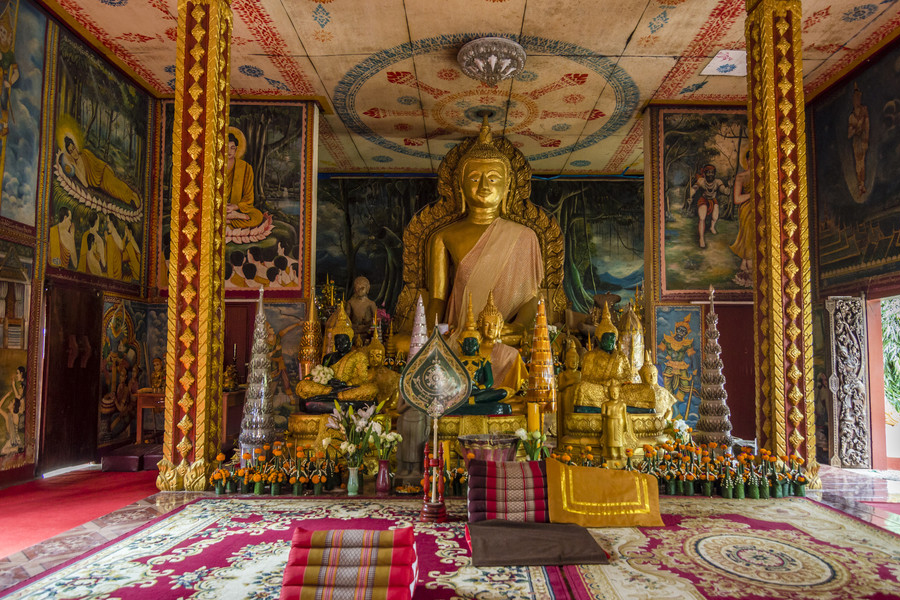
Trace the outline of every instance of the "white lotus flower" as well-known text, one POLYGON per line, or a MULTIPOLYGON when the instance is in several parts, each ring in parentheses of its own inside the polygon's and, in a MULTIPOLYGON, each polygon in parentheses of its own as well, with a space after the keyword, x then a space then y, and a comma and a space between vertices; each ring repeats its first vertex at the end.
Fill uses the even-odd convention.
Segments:
POLYGON ((520 439, 524 441, 528 438, 528 434, 524 428, 520 428, 515 431, 515 435, 520 439))

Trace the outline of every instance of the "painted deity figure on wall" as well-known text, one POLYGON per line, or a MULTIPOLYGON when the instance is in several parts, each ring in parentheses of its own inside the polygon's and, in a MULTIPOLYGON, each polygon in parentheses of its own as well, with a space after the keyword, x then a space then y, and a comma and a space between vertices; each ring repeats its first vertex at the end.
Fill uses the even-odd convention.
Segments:
POLYGON ((856 84, 854 84, 853 97, 853 109, 848 118, 848 137, 852 145, 859 197, 866 194, 866 157, 869 145, 869 118, 868 109, 862 102, 862 92, 856 84))
POLYGON ((5 152, 6 139, 9 132, 10 122, 14 120, 12 113, 12 101, 11 97, 12 87, 19 79, 19 69, 14 52, 15 32, 11 3, 7 3, 0 17, 0 141, 5 152))
POLYGON ((716 225, 719 216, 718 193, 727 194, 729 190, 717 176, 716 166, 707 163, 697 176, 691 188, 693 200, 698 212, 699 221, 698 228, 700 248, 706 248, 705 236, 706 232, 706 219, 709 214, 711 218, 709 233, 717 234, 716 225))
POLYGON ((752 181, 748 163, 750 156, 749 148, 741 157, 741 165, 742 169, 735 178, 733 190, 733 200, 738 209, 739 232, 730 248, 741 260, 739 271, 735 274, 733 281, 743 287, 752 287, 753 283, 752 264, 756 249, 754 233, 755 223, 754 207, 752 200, 752 181))
POLYGON ((693 357, 696 353, 693 347, 693 338, 688 335, 691 331, 690 322, 690 315, 686 315, 684 319, 676 324, 674 331, 663 335, 663 341, 658 344, 658 348, 664 355, 663 385, 678 401, 687 403, 683 417, 688 418, 690 411, 690 402, 694 391, 693 378, 693 357))
POLYGON ((0 399, 0 415, 4 416, 6 421, 5 425, 6 441, 0 450, 0 455, 17 453, 24 450, 24 442, 21 430, 24 422, 26 383, 26 370, 25 366, 19 366, 14 373, 10 386, 10 390, 0 399))
POLYGON ((71 210, 63 206, 57 210, 57 224, 50 228, 49 243, 50 266, 67 268, 71 265, 71 269, 78 269, 78 253, 75 247, 75 232, 71 210))
POLYGON ((139 208, 141 204, 141 198, 129 185, 118 177, 110 166, 87 148, 79 149, 73 137, 66 136, 64 140, 65 152, 59 156, 63 172, 69 177, 75 179, 86 188, 94 188, 121 202, 134 208, 139 208))

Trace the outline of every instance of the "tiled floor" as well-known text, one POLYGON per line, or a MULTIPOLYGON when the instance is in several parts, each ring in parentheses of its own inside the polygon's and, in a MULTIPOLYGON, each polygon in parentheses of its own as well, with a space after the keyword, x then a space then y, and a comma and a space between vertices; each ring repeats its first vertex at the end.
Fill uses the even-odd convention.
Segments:
MULTIPOLYGON (((198 498, 213 495, 209 493, 182 492, 159 493, 0 560, 0 591, 115 539, 168 512, 198 498)), ((900 515, 864 504, 865 501, 900 503, 900 472, 862 472, 822 466, 820 472, 823 485, 822 490, 808 490, 809 497, 878 526, 900 534, 900 515)))

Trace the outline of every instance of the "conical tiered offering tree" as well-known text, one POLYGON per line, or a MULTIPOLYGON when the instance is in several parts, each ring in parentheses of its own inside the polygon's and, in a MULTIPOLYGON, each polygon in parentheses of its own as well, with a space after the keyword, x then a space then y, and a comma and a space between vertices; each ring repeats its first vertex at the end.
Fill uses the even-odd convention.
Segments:
POLYGON ((252 458, 255 450, 273 442, 275 438, 275 427, 272 412, 272 400, 269 382, 269 367, 266 322, 263 305, 263 291, 261 288, 255 321, 253 342, 244 408, 239 441, 241 455, 249 453, 252 458))
POLYGON ((406 360, 410 362, 415 355, 428 341, 427 326, 424 305, 421 294, 419 295, 417 301, 410 341, 409 352, 406 360))
POLYGON ((310 308, 310 313, 308 318, 302 325, 298 356, 299 368, 299 373, 301 378, 310 373, 315 366, 319 364, 321 360, 320 351, 322 341, 321 328, 319 321, 315 301, 307 303, 310 308))
POLYGON ((556 410, 557 391, 554 373, 553 356, 550 344, 545 305, 542 298, 538 304, 531 356, 528 368, 529 375, 526 402, 539 404, 542 412, 552 412, 556 410))
POLYGON ((715 442, 729 448, 734 443, 731 433, 730 410, 727 405, 727 393, 724 388, 725 378, 723 372, 723 363, 721 359, 721 348, 718 342, 719 334, 717 327, 718 318, 714 308, 714 290, 710 287, 710 308, 706 318, 706 325, 703 357, 701 369, 701 402, 698 409, 699 417, 693 435, 694 442, 705 444, 715 442))

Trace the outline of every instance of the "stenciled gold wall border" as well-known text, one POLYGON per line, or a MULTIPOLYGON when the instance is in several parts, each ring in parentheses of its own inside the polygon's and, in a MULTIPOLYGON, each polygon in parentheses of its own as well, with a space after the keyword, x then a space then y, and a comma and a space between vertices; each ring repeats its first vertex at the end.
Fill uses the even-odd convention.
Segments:
POLYGON ((748 53, 748 110, 753 151, 753 192, 756 209, 757 247, 755 270, 755 316, 757 433, 764 446, 779 455, 798 454, 807 458, 809 471, 814 477, 818 469, 815 459, 814 389, 812 383, 812 322, 808 200, 807 195, 805 129, 801 50, 801 8, 799 0, 747 0, 746 34, 748 53))
POLYGON ((232 23, 231 8, 226 0, 180 0, 177 39, 175 110, 173 129, 173 173, 169 281, 166 398, 166 423, 163 458, 157 483, 160 490, 203 490, 218 444, 218 401, 221 391, 223 309, 222 266, 224 247, 224 142, 228 116, 229 69, 228 60, 232 23), (180 432, 180 440, 175 445, 176 429, 180 432))

